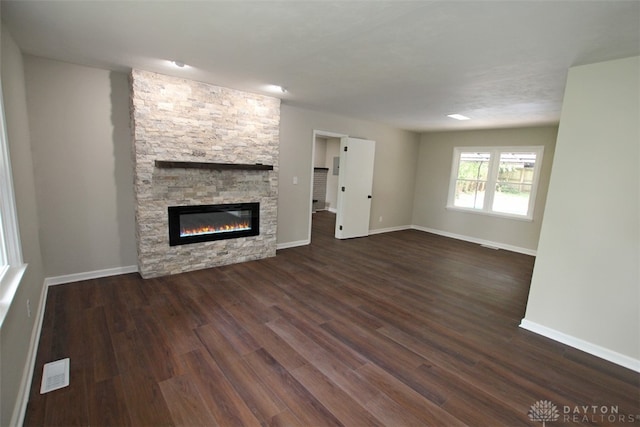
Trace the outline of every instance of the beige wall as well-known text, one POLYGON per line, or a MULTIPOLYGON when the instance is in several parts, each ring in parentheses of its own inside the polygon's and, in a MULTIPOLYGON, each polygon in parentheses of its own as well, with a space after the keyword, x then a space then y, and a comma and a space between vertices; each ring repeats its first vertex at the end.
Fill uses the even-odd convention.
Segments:
POLYGON ((280 143, 280 183, 278 207, 278 245, 301 244, 309 239, 313 136, 313 130, 319 130, 375 140, 376 144, 373 184, 373 195, 370 226, 372 230, 410 225, 415 176, 415 160, 417 156, 419 135, 412 132, 400 130, 381 124, 313 111, 283 104, 281 108, 280 143), (293 184, 293 177, 298 177, 298 185, 293 184), (381 215, 383 220, 379 221, 381 215))
POLYGON ((320 137, 316 137, 314 148, 314 167, 319 168, 325 167, 325 163, 327 144, 327 138, 320 137))
POLYGON ((25 56, 25 69, 32 149, 41 231, 40 237, 46 276, 50 277, 127 266, 136 265, 130 119, 128 78, 126 74, 75 65, 31 56, 25 56))
POLYGON ((415 196, 413 204, 413 224, 419 227, 478 240, 498 243, 505 247, 513 247, 527 253, 536 252, 552 162, 557 130, 557 126, 543 127, 428 133, 422 133, 419 152, 415 196), (446 209, 453 154, 453 149, 458 146, 544 146, 543 163, 536 200, 533 221, 510 219, 446 209))
POLYGON ((640 106, 640 56, 572 68, 569 72, 557 142, 556 153, 539 248, 524 320, 635 360, 636 369, 640 369, 640 212, 639 208, 640 190, 639 162, 640 156, 640 106))
POLYGON ((38 232, 39 226, 27 114, 23 61, 21 53, 10 34, 2 27, 1 42, 1 74, 5 117, 10 154, 21 243, 24 262, 28 264, 27 270, 0 330, 0 425, 9 426, 12 419, 16 422, 20 407, 23 389, 28 378, 29 350, 30 342, 36 327, 36 314, 41 303, 44 277, 38 232), (32 309, 32 317, 27 317, 26 304, 29 299, 32 309))

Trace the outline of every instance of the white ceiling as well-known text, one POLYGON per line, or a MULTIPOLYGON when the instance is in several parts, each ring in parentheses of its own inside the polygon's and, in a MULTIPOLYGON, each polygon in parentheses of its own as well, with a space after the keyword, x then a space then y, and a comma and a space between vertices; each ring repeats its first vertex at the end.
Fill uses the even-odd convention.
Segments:
POLYGON ((277 95, 287 104, 390 124, 401 128, 418 131, 469 128, 504 127, 554 123, 558 122, 567 72, 570 66, 640 55, 640 1, 598 1, 346 1, 14 1, 2 0, 0 14, 22 52, 69 62, 116 70, 145 69, 253 92, 263 92, 266 84, 284 85, 289 92, 277 95), (451 113, 461 113, 473 119, 462 123, 445 117, 451 113), (181 70, 167 64, 174 58, 192 66, 181 70))

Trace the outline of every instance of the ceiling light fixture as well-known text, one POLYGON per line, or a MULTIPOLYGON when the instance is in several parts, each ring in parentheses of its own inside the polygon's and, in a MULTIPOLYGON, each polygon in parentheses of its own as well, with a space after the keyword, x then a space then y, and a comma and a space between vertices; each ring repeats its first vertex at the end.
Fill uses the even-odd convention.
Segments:
POLYGON ((287 89, 285 87, 278 85, 266 85, 264 88, 266 91, 274 93, 287 93, 287 89))
POLYGON ((177 60, 170 60, 166 62, 171 66, 175 68, 186 69, 186 68, 190 68, 188 65, 181 61, 177 60))
POLYGON ((470 118, 466 116, 459 114, 448 114, 447 117, 458 120, 470 120, 470 118))

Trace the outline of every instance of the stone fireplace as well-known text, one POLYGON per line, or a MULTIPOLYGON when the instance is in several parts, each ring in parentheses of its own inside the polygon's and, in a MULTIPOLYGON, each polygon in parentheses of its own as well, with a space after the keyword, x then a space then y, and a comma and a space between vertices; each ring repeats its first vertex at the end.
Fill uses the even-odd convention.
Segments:
POLYGON ((136 212, 136 232, 139 270, 142 277, 148 278, 275 256, 278 176, 280 103, 278 99, 134 69, 131 76, 134 144, 136 212), (210 221, 210 225, 201 227, 199 231, 186 231, 176 237, 175 221, 180 219, 180 210, 184 215, 184 222, 210 221), (249 217, 251 224, 224 225, 236 230, 214 231, 219 221, 244 216, 248 206, 255 211, 249 217), (207 216, 207 211, 219 213, 207 216), (170 232, 170 218, 173 228, 170 232))

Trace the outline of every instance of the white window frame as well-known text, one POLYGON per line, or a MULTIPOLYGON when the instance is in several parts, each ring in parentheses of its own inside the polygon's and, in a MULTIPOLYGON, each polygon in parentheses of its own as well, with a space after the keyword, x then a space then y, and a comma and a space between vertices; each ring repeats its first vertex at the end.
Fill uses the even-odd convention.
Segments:
POLYGON ((446 209, 485 215, 529 221, 533 220, 535 205, 544 150, 544 146, 485 146, 481 147, 471 146, 462 146, 453 148, 453 156, 447 203, 446 209), (498 175, 500 159, 501 153, 532 153, 536 153, 536 159, 534 169, 533 181, 531 185, 527 214, 523 215, 494 211, 492 210, 493 202, 498 175), (454 205, 456 185, 458 178, 458 171, 461 154, 467 152, 490 153, 490 158, 488 168, 488 173, 483 208, 467 208, 454 205))
POLYGON ((23 262, 13 184, 4 110, 4 105, 1 81, 0 84, 0 328, 3 323, 17 290, 27 265, 23 262))

